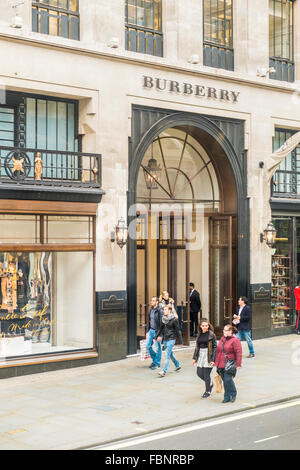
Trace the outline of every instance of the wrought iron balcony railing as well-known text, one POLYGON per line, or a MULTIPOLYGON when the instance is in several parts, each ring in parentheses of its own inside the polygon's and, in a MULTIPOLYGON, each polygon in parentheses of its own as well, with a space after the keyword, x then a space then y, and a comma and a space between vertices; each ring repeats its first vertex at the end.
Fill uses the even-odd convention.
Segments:
POLYGON ((234 71, 234 51, 232 47, 224 46, 220 44, 212 43, 205 41, 203 47, 203 61, 204 65, 217 68, 221 68, 227 70, 234 71))
POLYGON ((294 61, 287 59, 278 58, 274 57, 270 57, 269 63, 270 67, 274 68, 275 69, 275 73, 270 73, 270 78, 282 81, 293 82, 294 82, 295 78, 295 66, 294 61))
POLYGON ((91 188, 100 189, 102 184, 101 171, 101 155, 97 154, 37 149, 24 148, 4 147, 0 146, 0 186, 10 184, 25 185, 34 185, 38 187, 45 186, 73 188, 91 188))

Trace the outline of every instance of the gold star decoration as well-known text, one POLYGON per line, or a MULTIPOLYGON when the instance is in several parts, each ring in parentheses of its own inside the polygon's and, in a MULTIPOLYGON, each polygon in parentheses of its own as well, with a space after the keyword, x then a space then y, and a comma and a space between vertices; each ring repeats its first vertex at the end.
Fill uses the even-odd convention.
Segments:
POLYGON ((19 171, 23 173, 24 173, 24 170, 23 166, 24 158, 20 159, 15 159, 13 156, 12 160, 14 165, 12 171, 13 172, 19 171))

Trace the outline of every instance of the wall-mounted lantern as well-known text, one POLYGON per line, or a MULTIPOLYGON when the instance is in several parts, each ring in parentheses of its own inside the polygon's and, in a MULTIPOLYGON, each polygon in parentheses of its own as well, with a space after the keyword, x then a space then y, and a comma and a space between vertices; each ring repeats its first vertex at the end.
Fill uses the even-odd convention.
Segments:
POLYGON ((117 225, 115 227, 114 231, 111 232, 111 236, 110 239, 113 244, 116 240, 116 242, 121 249, 122 249, 125 244, 127 243, 128 237, 128 228, 126 225, 125 220, 122 216, 118 221, 117 225))
POLYGON ((276 234, 277 232, 272 222, 269 222, 266 228, 263 233, 260 234, 260 240, 262 244, 263 242, 264 241, 265 241, 267 245, 271 248, 275 242, 276 234))

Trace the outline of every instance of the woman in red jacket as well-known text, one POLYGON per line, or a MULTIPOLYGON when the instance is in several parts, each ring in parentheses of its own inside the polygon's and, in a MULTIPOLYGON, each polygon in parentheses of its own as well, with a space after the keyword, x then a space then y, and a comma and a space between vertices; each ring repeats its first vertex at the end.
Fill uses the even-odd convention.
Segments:
POLYGON ((231 325, 225 325, 223 332, 223 336, 220 340, 218 344, 216 355, 215 363, 218 372, 221 376, 224 384, 224 398, 222 403, 234 402, 236 398, 237 392, 233 379, 236 374, 231 375, 225 371, 225 364, 226 358, 236 361, 236 369, 240 369, 242 360, 242 348, 241 343, 239 339, 233 335, 235 328, 231 325))

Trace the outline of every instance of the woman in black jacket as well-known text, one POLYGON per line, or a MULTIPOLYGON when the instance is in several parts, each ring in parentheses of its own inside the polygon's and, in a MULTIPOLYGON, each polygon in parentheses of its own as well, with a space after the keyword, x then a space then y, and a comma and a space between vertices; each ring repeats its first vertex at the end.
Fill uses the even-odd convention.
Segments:
POLYGON ((212 325, 205 319, 202 319, 199 328, 199 332, 196 341, 196 345, 193 357, 193 365, 197 364, 197 374, 201 380, 205 381, 205 391, 201 398, 205 398, 210 397, 213 386, 210 375, 213 367, 216 355, 217 346, 217 342, 215 334, 214 334, 212 325))
POLYGON ((180 346, 182 343, 182 334, 179 325, 178 321, 172 309, 172 306, 169 304, 164 307, 164 314, 161 323, 161 327, 156 337, 158 342, 160 342, 163 340, 166 353, 166 359, 163 368, 159 373, 161 377, 165 376, 167 372, 170 360, 171 359, 175 366, 175 370, 179 371, 181 368, 180 364, 176 358, 173 353, 173 348, 175 344, 177 336, 180 346))

